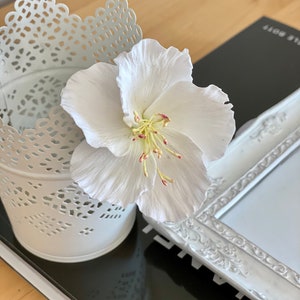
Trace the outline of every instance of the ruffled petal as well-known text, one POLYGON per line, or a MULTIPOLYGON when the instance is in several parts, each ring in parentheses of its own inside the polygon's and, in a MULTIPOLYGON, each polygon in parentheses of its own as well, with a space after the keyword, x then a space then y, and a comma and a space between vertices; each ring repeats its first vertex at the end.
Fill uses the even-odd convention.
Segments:
POLYGON ((146 117, 158 112, 166 114, 170 119, 169 127, 189 137, 202 151, 206 159, 213 160, 220 158, 224 153, 228 144, 231 140, 235 130, 234 114, 232 110, 232 106, 229 102, 228 96, 217 87, 212 84, 206 88, 201 88, 191 83, 185 82, 180 82, 172 87, 151 105, 145 113, 146 117))
POLYGON ((192 82, 192 62, 187 50, 181 52, 177 49, 173 47, 167 49, 161 46, 157 41, 150 39, 144 39, 134 46, 129 53, 121 53, 114 61, 119 67, 119 75, 117 81, 121 91, 122 106, 125 116, 125 120, 131 127, 133 120, 133 112, 136 111, 142 114, 147 107, 165 91, 171 86, 177 82, 182 81, 187 81, 192 82))
MULTIPOLYGON (((114 156, 107 148, 93 148, 83 141, 74 151, 71 161, 71 174, 74 181, 91 197, 100 201, 105 201, 125 207, 127 204, 132 203, 146 190, 151 190, 156 177, 149 178, 144 176, 141 164, 139 162, 139 157, 140 151, 139 147, 132 146, 129 155, 118 157, 114 156)), ((155 166, 155 162, 150 160, 148 164, 149 170, 154 175, 155 166)))
POLYGON ((108 147, 112 153, 118 156, 126 154, 128 150, 128 145, 130 141, 129 136, 130 134, 129 129, 123 121, 123 115, 120 98, 120 91, 115 80, 119 69, 115 66, 107 63, 97 63, 88 69, 77 72, 70 78, 62 92, 61 106, 72 116, 76 124, 82 129, 88 144, 95 148, 104 147, 108 147))
POLYGON ((187 218, 200 209, 205 199, 205 194, 210 184, 207 176, 207 172, 202 159, 202 152, 192 141, 182 134, 168 131, 165 135, 171 146, 175 149, 182 155, 181 159, 174 157, 166 152, 157 160, 157 165, 161 172, 174 179, 174 183, 168 183, 167 186, 163 185, 158 175, 156 176, 155 187, 150 191, 144 192, 137 201, 137 205, 143 214, 159 222, 170 221, 176 222, 187 218))

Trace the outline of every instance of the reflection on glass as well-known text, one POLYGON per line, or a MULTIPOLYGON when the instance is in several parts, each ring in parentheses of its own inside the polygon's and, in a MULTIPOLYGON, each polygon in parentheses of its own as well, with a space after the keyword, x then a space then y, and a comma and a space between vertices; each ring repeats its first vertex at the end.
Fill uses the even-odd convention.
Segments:
POLYGON ((300 239, 299 235, 300 221, 300 147, 298 147, 289 157, 278 166, 235 205, 220 217, 221 221, 232 228, 275 258, 296 271, 300 274, 300 239))

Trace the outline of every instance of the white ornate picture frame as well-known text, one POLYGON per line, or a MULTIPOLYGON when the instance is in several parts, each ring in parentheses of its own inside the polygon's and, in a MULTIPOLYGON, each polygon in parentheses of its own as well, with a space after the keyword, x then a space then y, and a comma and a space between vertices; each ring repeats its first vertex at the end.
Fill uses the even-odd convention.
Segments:
POLYGON ((205 265, 216 274, 214 279, 219 283, 228 282, 240 292, 236 296, 241 299, 245 295, 251 299, 266 300, 283 300, 300 299, 300 241, 298 230, 300 222, 300 90, 298 90, 261 115, 237 135, 229 147, 224 157, 210 165, 208 169, 212 180, 212 184, 202 209, 192 217, 180 223, 170 223, 158 224, 147 218, 149 225, 171 242, 164 244, 170 247, 175 244, 182 249, 178 256, 188 254, 192 256, 192 265, 205 265))

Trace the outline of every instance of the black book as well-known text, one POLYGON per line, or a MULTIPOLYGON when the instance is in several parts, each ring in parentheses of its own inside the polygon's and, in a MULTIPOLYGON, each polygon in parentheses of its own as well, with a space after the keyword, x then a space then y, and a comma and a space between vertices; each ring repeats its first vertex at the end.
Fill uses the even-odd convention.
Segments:
POLYGON ((240 33, 196 63, 194 67, 194 83, 200 86, 206 86, 212 83, 220 87, 223 91, 227 93, 234 106, 236 124, 238 129, 248 121, 254 118, 287 96, 300 87, 300 31, 265 17, 263 17, 240 33))
MULTIPOLYGON (((143 227, 147 225, 140 214, 132 231, 124 242, 117 248, 108 254, 88 262, 67 264, 49 262, 34 256, 25 250, 14 237, 11 226, 6 215, 3 207, 0 202, 0 256, 10 264, 39 289, 49 297, 56 300, 66 298, 82 300, 95 299, 117 299, 121 300, 146 299, 210 299, 214 300, 223 299, 235 299, 236 290, 226 284, 219 287, 211 280, 213 274, 203 267, 198 270, 194 269, 190 266, 190 258, 177 258, 178 248, 167 250, 157 243, 152 241, 153 233, 146 235, 142 231, 143 227)), ((300 87, 300 31, 265 17, 263 17, 195 64, 193 72, 194 83, 200 86, 215 84, 226 92, 234 106, 236 123, 238 128, 281 100, 300 87)))

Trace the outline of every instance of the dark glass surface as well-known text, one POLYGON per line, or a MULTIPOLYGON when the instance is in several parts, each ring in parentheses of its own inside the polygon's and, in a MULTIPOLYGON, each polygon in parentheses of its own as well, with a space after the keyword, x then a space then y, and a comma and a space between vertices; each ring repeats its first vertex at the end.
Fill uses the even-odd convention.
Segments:
MULTIPOLYGON (((64 264, 49 262, 34 256, 26 251, 15 239, 9 223, 2 206, 0 206, 0 235, 2 240, 34 267, 44 276, 67 294, 71 299, 87 300, 91 299, 132 300, 136 299, 155 300, 167 300, 171 299, 182 300, 199 299, 208 300, 235 299, 236 290, 227 284, 219 286, 212 281, 213 273, 204 267, 197 270, 191 266, 191 259, 188 255, 181 260, 177 255, 181 249, 174 246, 170 251, 152 239, 156 232, 151 232, 146 235, 141 230, 147 225, 139 213, 135 224, 127 239, 117 248, 108 254, 88 262, 72 264, 64 264)), ((263 17, 253 25, 195 64, 193 77, 196 85, 203 86, 213 83, 222 88, 229 96, 234 108, 238 128, 243 124, 256 116, 288 95, 300 86, 300 46, 292 41, 291 35, 300 37, 300 32, 284 25, 263 17), (278 35, 282 32, 286 33, 282 36, 278 35)))
POLYGON ((235 299, 236 290, 227 284, 219 286, 212 281, 213 273, 203 266, 197 270, 191 266, 191 259, 188 255, 182 259, 176 255, 181 251, 175 246, 168 250, 152 239, 157 234, 153 231, 146 235, 142 230, 147 224, 139 213, 134 226, 128 237, 121 245, 111 252, 99 258, 83 263, 54 263, 39 258, 26 251, 13 236, 7 217, 1 203, 0 208, 0 221, 1 239, 23 258, 37 269, 44 276, 62 290, 72 299, 87 300, 97 299, 122 300, 157 300, 176 299, 180 300, 199 299, 210 300, 229 299, 235 299))

